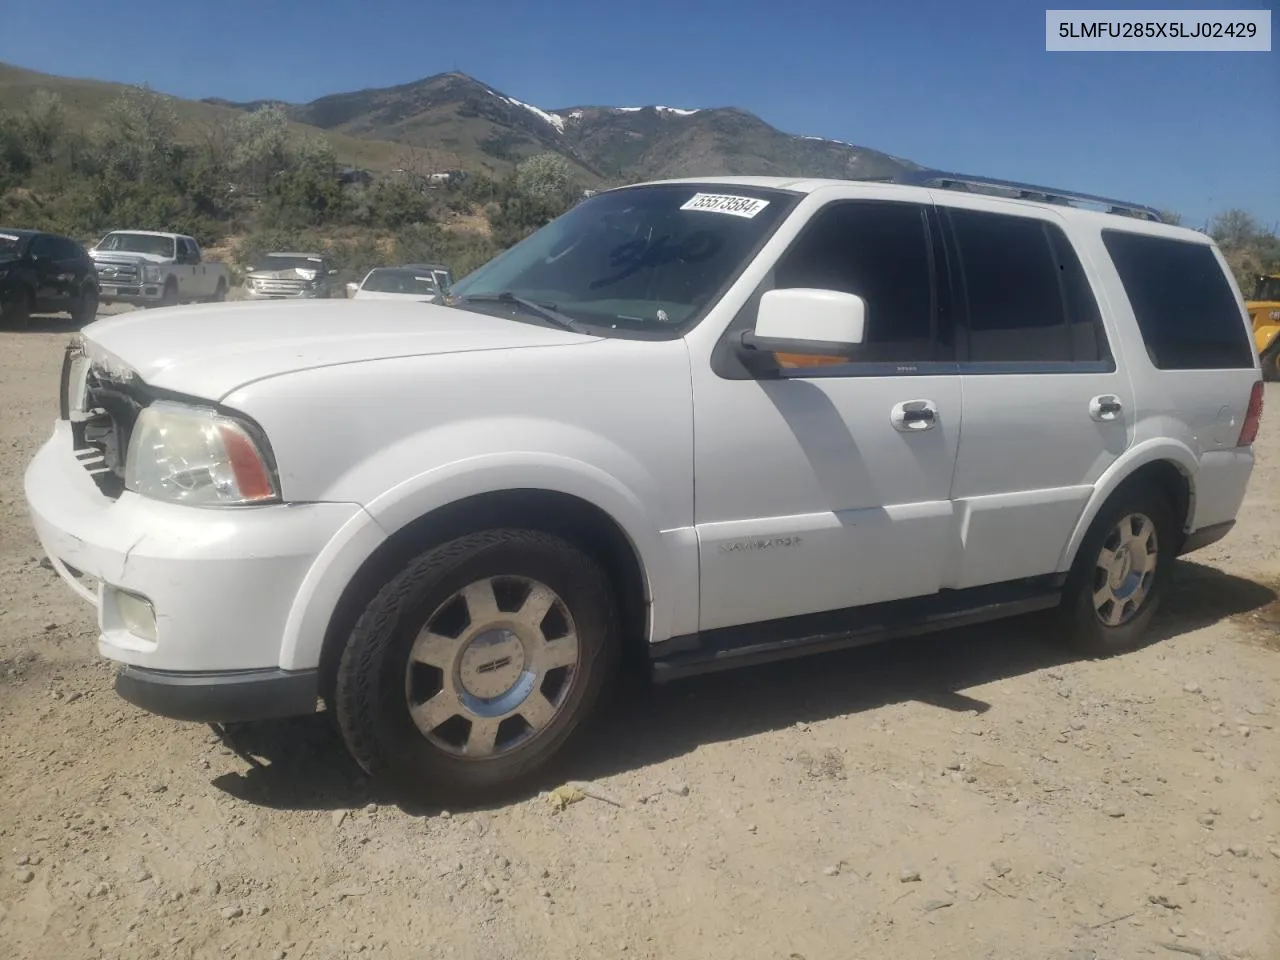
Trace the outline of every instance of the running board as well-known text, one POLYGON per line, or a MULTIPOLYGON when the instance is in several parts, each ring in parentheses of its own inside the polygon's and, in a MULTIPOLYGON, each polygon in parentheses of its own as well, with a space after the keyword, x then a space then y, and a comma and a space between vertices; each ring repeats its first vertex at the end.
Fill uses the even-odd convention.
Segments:
POLYGON ((870 644, 894 638, 925 634, 1050 609, 1060 604, 1064 575, 1055 575, 961 590, 945 590, 930 596, 721 628, 673 638, 651 646, 652 675, 655 682, 663 683, 685 677, 870 644))

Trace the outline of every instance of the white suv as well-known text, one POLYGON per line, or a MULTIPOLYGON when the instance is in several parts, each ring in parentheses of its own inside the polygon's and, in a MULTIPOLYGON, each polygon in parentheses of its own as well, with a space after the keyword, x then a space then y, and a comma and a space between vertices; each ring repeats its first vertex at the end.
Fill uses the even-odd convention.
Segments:
POLYGON ((394 302, 350 303, 224 304, 105 319, 86 327, 64 362, 61 417, 26 473, 26 494, 37 533, 55 568, 99 611, 101 654, 120 663, 118 693, 166 717, 223 723, 332 709, 350 751, 367 771, 421 797, 494 795, 538 770, 586 720, 628 648, 643 651, 660 680, 1052 607, 1067 636, 1096 655, 1141 643, 1176 556, 1217 540, 1231 528, 1251 474, 1263 389, 1241 295, 1212 240, 1138 207, 1084 210, 1096 198, 945 175, 920 175, 913 184, 746 178, 646 183, 597 194, 457 284, 446 305, 394 302))

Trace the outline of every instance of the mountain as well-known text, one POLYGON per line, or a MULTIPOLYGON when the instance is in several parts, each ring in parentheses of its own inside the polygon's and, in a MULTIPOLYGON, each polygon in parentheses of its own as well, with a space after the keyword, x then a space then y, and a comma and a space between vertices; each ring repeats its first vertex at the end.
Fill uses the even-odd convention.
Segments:
MULTIPOLYGON (((351 137, 393 142, 455 154, 467 165, 496 174, 534 153, 553 152, 563 155, 592 180, 612 181, 695 175, 746 174, 859 178, 891 175, 919 165, 870 149, 834 140, 785 134, 752 114, 733 107, 695 109, 660 106, 632 107, 580 106, 548 110, 515 99, 461 73, 450 72, 403 85, 334 94, 302 104, 279 104, 298 123, 351 137)), ((276 101, 233 102, 207 99, 206 105, 250 111, 276 101)))
MULTIPOLYGON (((68 121, 73 127, 86 130, 100 121, 105 107, 125 90, 127 85, 113 82, 56 76, 14 66, 0 62, 0 111, 21 110, 36 90, 42 89, 59 94, 66 111, 68 121)), ((297 122, 294 127, 297 132, 324 137, 331 142, 340 161, 376 171, 390 170, 397 166, 406 151, 403 143, 391 143, 375 138, 348 136, 337 130, 322 130, 297 122)), ((236 113, 229 104, 212 101, 199 101, 166 96, 178 120, 178 134, 185 139, 199 139, 213 124, 235 117, 236 113)), ((460 164, 461 158, 447 153, 431 161, 448 167, 460 164)))

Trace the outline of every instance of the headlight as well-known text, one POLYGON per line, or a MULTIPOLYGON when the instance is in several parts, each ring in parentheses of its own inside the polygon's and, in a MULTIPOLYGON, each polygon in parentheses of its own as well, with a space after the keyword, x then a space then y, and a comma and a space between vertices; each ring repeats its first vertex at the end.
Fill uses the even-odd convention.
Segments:
POLYGON ((161 277, 161 273, 159 267, 154 265, 144 265, 142 269, 142 277, 144 282, 151 283, 156 283, 160 281, 161 277))
POLYGON ((142 410, 134 426, 126 459, 125 486, 129 490, 154 499, 203 506, 223 506, 265 503, 279 500, 279 491, 265 451, 242 421, 218 414, 211 409, 158 400, 142 410))

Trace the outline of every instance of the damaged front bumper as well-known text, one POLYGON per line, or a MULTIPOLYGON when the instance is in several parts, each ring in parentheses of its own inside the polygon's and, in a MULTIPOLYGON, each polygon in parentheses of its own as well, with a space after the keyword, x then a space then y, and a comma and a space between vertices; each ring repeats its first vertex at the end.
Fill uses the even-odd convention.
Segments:
POLYGON ((25 472, 25 494, 34 529, 55 570, 97 611, 100 655, 127 665, 118 686, 123 696, 155 712, 186 719, 231 720, 305 712, 314 708, 314 683, 300 678, 317 664, 281 664, 281 647, 289 614, 307 573, 329 540, 362 509, 356 504, 326 503, 248 507, 201 508, 160 502, 125 491, 114 497, 105 495, 76 456, 72 425, 61 419, 25 472))

